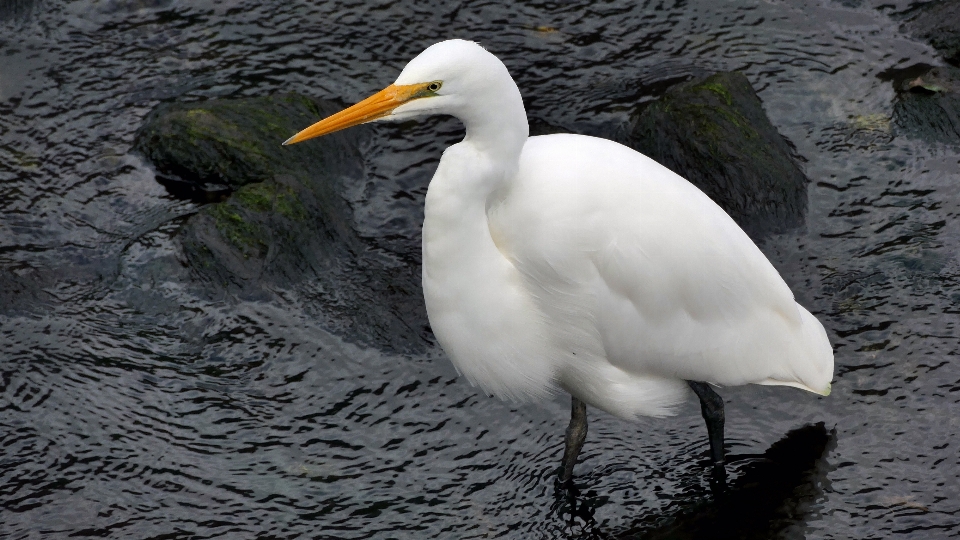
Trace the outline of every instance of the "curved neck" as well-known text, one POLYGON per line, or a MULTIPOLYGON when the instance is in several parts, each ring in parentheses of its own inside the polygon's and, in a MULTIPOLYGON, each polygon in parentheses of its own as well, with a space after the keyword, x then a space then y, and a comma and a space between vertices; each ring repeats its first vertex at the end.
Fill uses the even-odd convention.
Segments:
POLYGON ((548 347, 542 341, 547 333, 535 314, 537 308, 518 286, 522 278, 494 241, 488 212, 491 202, 507 193, 516 175, 522 151, 529 132, 526 116, 519 93, 513 84, 514 93, 492 93, 498 99, 486 99, 456 115, 466 127, 466 138, 445 152, 426 194, 422 241, 422 283, 428 318, 437 340, 459 371, 486 391, 507 399, 525 399, 544 396, 553 385, 555 368, 551 358, 540 353, 548 347))
POLYGON ((493 160, 515 169, 518 162, 521 151, 529 135, 528 121, 520 92, 513 80, 507 75, 504 79, 499 81, 485 92, 484 99, 474 101, 471 106, 457 112, 456 116, 462 121, 466 129, 466 135, 463 141, 471 145, 480 152, 493 160))

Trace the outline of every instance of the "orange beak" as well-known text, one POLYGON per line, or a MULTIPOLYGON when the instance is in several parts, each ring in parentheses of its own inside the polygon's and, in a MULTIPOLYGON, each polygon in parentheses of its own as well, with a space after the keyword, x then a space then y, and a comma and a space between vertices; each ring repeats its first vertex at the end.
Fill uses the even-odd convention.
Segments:
POLYGON ((342 111, 326 118, 301 131, 281 144, 286 145, 293 144, 341 130, 353 126, 373 121, 386 116, 397 107, 411 100, 436 95, 427 88, 433 83, 427 83, 397 86, 392 84, 381 91, 342 111))

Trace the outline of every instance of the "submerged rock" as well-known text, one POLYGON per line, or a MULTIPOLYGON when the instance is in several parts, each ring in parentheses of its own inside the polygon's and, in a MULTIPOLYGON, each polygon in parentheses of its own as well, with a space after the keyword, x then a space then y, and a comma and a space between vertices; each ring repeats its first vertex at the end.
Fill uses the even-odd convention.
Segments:
POLYGON ((760 101, 746 77, 738 72, 724 72, 682 83, 669 88, 658 100, 646 103, 635 119, 628 143, 634 148, 674 171, 696 185, 716 202, 754 238, 803 224, 806 205, 806 186, 808 181, 796 162, 791 147, 772 125, 764 112, 760 101))
POLYGON ((949 66, 936 67, 921 65, 913 69, 905 69, 893 80, 894 86, 898 93, 894 106, 894 120, 898 128, 908 135, 928 141, 952 144, 960 144, 960 69, 949 66))
POLYGON ((420 347, 429 338, 420 285, 420 269, 404 262, 402 258, 374 250, 354 230, 351 210, 341 194, 344 183, 360 178, 362 163, 355 132, 340 132, 306 144, 283 147, 280 142, 319 119, 340 109, 336 105, 292 94, 271 97, 164 104, 152 112, 137 135, 134 148, 152 162, 166 185, 173 186, 173 191, 194 196, 219 192, 224 201, 206 205, 189 218, 177 234, 184 256, 198 283, 215 295, 225 290, 254 295, 270 290, 297 288, 330 328, 347 337, 398 351, 420 347))
POLYGON ((919 4, 906 13, 907 20, 903 25, 902 30, 926 41, 941 53, 945 60, 960 67, 960 3, 955 0, 941 0, 919 4))

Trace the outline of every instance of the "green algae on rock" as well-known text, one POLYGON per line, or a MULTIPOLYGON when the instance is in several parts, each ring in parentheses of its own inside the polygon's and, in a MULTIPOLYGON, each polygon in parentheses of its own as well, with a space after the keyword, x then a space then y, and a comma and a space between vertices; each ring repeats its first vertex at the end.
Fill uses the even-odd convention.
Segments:
POLYGON ((756 94, 745 76, 738 72, 724 72, 678 84, 670 88, 657 100, 644 104, 635 118, 628 144, 692 182, 722 207, 749 233, 756 238, 773 231, 780 231, 802 224, 806 207, 806 178, 794 159, 792 148, 769 121, 756 94))
POLYGON ((226 200, 207 206, 187 221, 181 232, 185 254, 192 266, 217 275, 217 281, 230 283, 268 276, 285 276, 280 283, 297 280, 290 255, 315 259, 322 253, 354 249, 358 241, 350 226, 350 212, 339 193, 342 177, 356 176, 360 161, 355 138, 346 133, 334 135, 317 144, 288 148, 279 144, 302 127, 338 110, 336 105, 293 94, 266 97, 163 104, 150 113, 136 137, 134 148, 152 162, 163 182, 183 194, 186 185, 194 187, 194 194, 220 185, 230 196, 226 200), (316 253, 301 253, 304 248, 316 253))
POLYGON ((429 333, 421 297, 418 267, 397 263, 393 258, 374 254, 367 242, 355 233, 351 209, 341 194, 344 183, 358 180, 363 165, 356 132, 339 132, 304 145, 280 146, 289 136, 322 117, 338 111, 338 105, 293 94, 266 97, 163 104, 154 110, 136 136, 135 149, 155 165, 159 179, 173 191, 203 201, 197 194, 218 193, 220 201, 206 205, 187 220, 176 235, 194 280, 213 295, 226 291, 257 295, 273 290, 295 287, 307 290, 319 318, 348 339, 370 342, 387 349, 406 350, 422 346, 429 333))

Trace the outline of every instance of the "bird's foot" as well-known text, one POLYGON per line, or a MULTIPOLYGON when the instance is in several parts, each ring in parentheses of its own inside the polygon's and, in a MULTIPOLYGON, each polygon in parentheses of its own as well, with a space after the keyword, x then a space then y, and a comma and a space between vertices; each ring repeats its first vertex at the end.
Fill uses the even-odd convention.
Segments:
POLYGON ((556 477, 555 478, 555 487, 557 494, 564 493, 576 495, 576 488, 573 481, 572 467, 568 467, 566 463, 563 463, 559 469, 556 477))
POLYGON ((594 515, 598 504, 597 494, 591 490, 584 492, 572 482, 572 478, 564 481, 558 476, 555 483, 555 500, 551 508, 552 512, 566 522, 571 532, 576 531, 576 536, 580 537, 597 525, 594 515))
POLYGON ((726 491, 726 482, 727 476, 724 461, 713 462, 709 480, 711 491, 716 497, 726 491))

